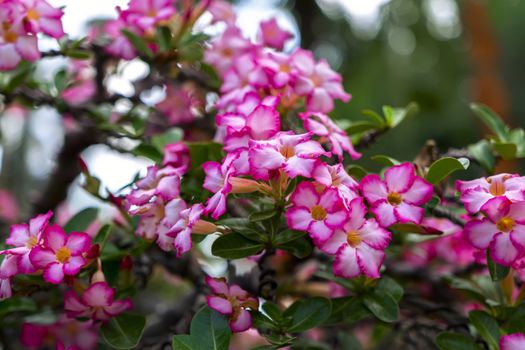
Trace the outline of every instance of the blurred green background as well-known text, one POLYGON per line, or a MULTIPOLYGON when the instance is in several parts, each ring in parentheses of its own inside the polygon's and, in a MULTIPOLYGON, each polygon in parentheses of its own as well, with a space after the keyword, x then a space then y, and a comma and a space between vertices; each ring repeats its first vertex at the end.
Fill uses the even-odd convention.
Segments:
POLYGON ((485 103, 501 115, 513 127, 525 125, 525 89, 522 82, 525 75, 525 11, 525 0, 394 0, 390 1, 372 0, 298 0, 282 3, 293 11, 301 33, 301 46, 314 50, 317 57, 326 57, 343 76, 346 89, 354 96, 350 104, 339 103, 332 116, 336 118, 357 118, 363 109, 373 109, 379 112, 382 105, 405 106, 411 101, 417 102, 421 112, 384 136, 365 154, 376 153, 386 154, 402 160, 412 160, 428 138, 435 139, 442 152, 451 147, 461 147, 480 139, 486 132, 469 109, 469 103, 476 101, 485 103))

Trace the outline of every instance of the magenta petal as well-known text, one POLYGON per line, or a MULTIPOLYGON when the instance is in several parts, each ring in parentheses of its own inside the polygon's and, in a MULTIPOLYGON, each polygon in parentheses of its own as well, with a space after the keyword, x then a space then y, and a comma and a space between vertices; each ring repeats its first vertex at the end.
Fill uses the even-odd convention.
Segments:
POLYGON ((414 174, 415 170, 413 165, 410 163, 405 163, 390 167, 385 173, 385 181, 389 192, 393 192, 402 193, 407 191, 412 185, 415 180, 416 176, 414 174))
POLYGON ((70 251, 72 255, 77 255, 88 251, 91 245, 91 239, 86 233, 76 232, 72 232, 68 237, 65 245, 70 251))
POLYGON ((357 259, 357 253, 356 249, 349 246, 350 245, 344 245, 337 253, 337 255, 333 265, 334 273, 338 276, 345 278, 352 278, 357 276, 361 274, 357 259))
POLYGON ((363 178, 360 183, 361 192, 370 204, 373 204, 381 200, 386 200, 387 196, 387 190, 386 186, 383 182, 378 175, 372 174, 373 175, 368 175, 363 178))
POLYGON ((391 233, 378 225, 376 221, 372 219, 366 221, 359 231, 360 236, 363 242, 376 249, 385 249, 390 242, 391 238, 391 233))
POLYGON ((525 250, 525 225, 520 224, 516 224, 513 229, 510 233, 510 238, 514 244, 514 245, 518 247, 522 250, 525 250))
POLYGON ((206 276, 205 280, 207 285, 209 286, 213 293, 218 294, 228 295, 229 294, 229 290, 228 286, 225 281, 224 278, 215 278, 208 276, 206 276))
POLYGON ((402 194, 403 200, 411 204, 417 205, 421 205, 427 202, 432 198, 433 192, 433 186, 426 181, 418 177, 416 177, 411 187, 407 191, 402 194))
POLYGON ((377 222, 383 227, 387 227, 395 223, 397 219, 394 213, 394 207, 385 201, 382 201, 377 204, 371 208, 371 212, 375 215, 377 222))
POLYGON ((324 221, 312 221, 308 227, 308 232, 314 241, 317 246, 321 246, 325 242, 333 235, 334 229, 328 227, 324 221))
POLYGON ((74 275, 78 274, 81 269, 85 264, 86 263, 85 259, 81 256, 73 256, 69 258, 68 262, 64 264, 63 269, 64 269, 64 273, 68 275, 74 275))
POLYGON ((9 237, 6 239, 6 243, 9 245, 17 247, 25 246, 29 237, 29 229, 28 225, 24 224, 13 224, 15 225, 11 225, 9 237))
POLYGON ((49 249, 38 246, 33 248, 29 254, 29 259, 30 257, 31 262, 36 268, 40 269, 44 268, 53 263, 57 263, 56 257, 54 252, 49 249))
POLYGON ((315 189, 314 183, 306 182, 301 182, 296 188, 293 193, 291 197, 291 202, 296 206, 310 208, 318 204, 319 200, 319 195, 315 189))
POLYGON ((505 266, 509 266, 518 258, 520 254, 520 250, 516 248, 511 240, 509 235, 505 233, 498 233, 494 238, 490 245, 490 255, 493 260, 498 263, 505 266))
POLYGON ((335 255, 342 246, 347 244, 347 233, 341 230, 336 230, 332 236, 333 237, 329 238, 326 242, 322 243, 324 244, 319 248, 323 251, 328 254, 335 255))
POLYGON ((242 332, 248 329, 252 326, 252 318, 249 312, 244 309, 241 309, 236 319, 234 319, 230 320, 230 327, 233 333, 234 332, 242 332))
POLYGON ((394 213, 398 222, 403 223, 412 223, 419 224, 424 216, 424 209, 407 203, 403 202, 394 208, 394 213))
POLYGON ((83 303, 91 307, 107 307, 112 303, 115 291, 105 282, 97 282, 91 284, 84 292, 82 296, 83 303))
POLYGON ((216 296, 207 296, 207 303, 209 307, 218 312, 222 314, 228 315, 231 314, 233 310, 230 301, 222 297, 216 296))
POLYGON ((174 241, 174 245, 176 252, 177 257, 179 257, 183 254, 189 251, 192 247, 191 233, 191 229, 190 228, 186 228, 178 233, 175 238, 174 241))
POLYGON ((66 238, 66 234, 62 227, 56 224, 47 227, 44 233, 44 246, 51 249, 56 252, 61 248, 65 246, 66 238))
POLYGON ((472 244, 475 247, 479 249, 486 249, 489 247, 490 243, 494 237, 498 232, 496 225, 486 218, 482 220, 474 220, 467 222, 464 228, 463 234, 466 240, 472 244))
POLYGON ((121 300, 117 300, 113 302, 108 306, 104 308, 104 311, 108 314, 112 316, 116 316, 124 312, 125 311, 132 309, 133 305, 130 299, 125 299, 121 300))
POLYGON ((364 243, 359 245, 357 249, 357 258, 359 266, 365 275, 371 278, 379 278, 380 276, 379 270, 385 257, 384 250, 376 250, 364 243))
POLYGON ((525 336, 521 333, 514 333, 512 334, 506 335, 501 337, 500 344, 500 350, 521 350, 525 349, 525 336))
POLYGON ((286 217, 288 226, 292 229, 302 231, 306 231, 309 225, 313 220, 311 216, 310 211, 303 207, 293 207, 288 209, 285 215, 286 217))
POLYGON ((505 197, 494 197, 486 202, 481 208, 481 211, 489 218, 494 222, 498 221, 509 213, 511 204, 510 200, 505 197))
POLYGON ((64 277, 63 265, 58 263, 52 263, 45 268, 43 276, 44 280, 50 283, 55 284, 59 284, 63 281, 64 277))
POLYGON ((85 304, 83 304, 81 300, 76 293, 72 291, 68 291, 65 295, 64 300, 64 309, 67 313, 69 315, 75 317, 80 315, 84 313, 88 308, 85 304))

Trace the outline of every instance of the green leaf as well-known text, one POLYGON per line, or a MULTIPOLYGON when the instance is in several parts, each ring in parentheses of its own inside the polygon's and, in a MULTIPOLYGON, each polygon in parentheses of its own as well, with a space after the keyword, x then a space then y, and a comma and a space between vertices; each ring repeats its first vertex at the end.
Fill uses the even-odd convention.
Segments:
POLYGON ((393 322, 397 320, 399 316, 399 307, 397 302, 392 295, 382 292, 383 291, 374 290, 374 292, 365 294, 363 297, 363 303, 376 317, 382 321, 387 322, 393 322))
POLYGON ((353 164, 355 165, 351 165, 346 168, 347 173, 358 181, 368 174, 368 173, 363 167, 353 164))
POLYGON ((515 128, 517 129, 512 129, 510 132, 509 138, 512 143, 516 145, 517 149, 516 156, 520 158, 525 157, 525 130, 521 128, 515 128))
POLYGON ((156 147, 143 143, 141 143, 132 150, 131 153, 137 156, 144 157, 150 159, 155 162, 158 163, 162 161, 163 155, 156 147))
POLYGON ((172 49, 172 41, 173 39, 171 31, 169 27, 167 26, 160 26, 158 27, 157 28, 156 35, 157 43, 159 44, 159 48, 161 52, 165 52, 171 49, 172 49))
POLYGON ((475 327, 479 333, 483 338, 494 350, 498 350, 500 338, 500 334, 498 322, 484 311, 476 311, 478 310, 469 312, 469 318, 471 322, 475 327))
POLYGON ((443 232, 437 230, 431 227, 427 227, 410 223, 399 223, 389 226, 389 229, 395 230, 399 232, 406 233, 412 233, 425 235, 442 234, 443 232))
POLYGON ((513 333, 525 333, 525 305, 523 304, 514 309, 514 310, 508 319, 503 325, 503 327, 508 334, 513 333))
POLYGON ((278 246, 291 242, 292 242, 302 237, 306 236, 306 232, 302 231, 297 231, 289 229, 277 233, 279 234, 275 237, 274 243, 278 246))
POLYGON ((436 343, 440 350, 483 350, 475 342, 470 336, 458 333, 444 332, 439 334, 436 338, 436 343))
POLYGON ((515 158, 517 153, 517 146, 513 143, 508 143, 494 142, 493 145, 495 151, 505 160, 511 160, 515 158))
POLYGON ((311 255, 313 250, 313 246, 310 240, 306 236, 302 236, 292 241, 287 242, 277 245, 276 247, 281 250, 287 251, 299 259, 303 259, 311 255))
POLYGON ((182 129, 178 128, 172 128, 164 133, 157 135, 153 136, 150 143, 154 146, 162 153, 166 145, 181 141, 183 137, 183 133, 182 129))
POLYGON ((172 345, 174 350, 228 350, 231 334, 228 322, 224 316, 206 306, 205 306, 196 313, 192 320, 190 328, 190 335, 177 335, 173 337, 172 345))
POLYGON ((251 222, 264 221, 274 217, 277 213, 278 212, 274 209, 270 209, 272 210, 261 211, 253 213, 250 216, 249 214, 249 219, 251 222))
POLYGON ((385 119, 379 115, 379 114, 372 110, 367 109, 360 112, 369 119, 376 127, 381 129, 385 127, 385 119))
POLYGON ((76 59, 80 59, 83 60, 91 58, 91 53, 88 51, 76 49, 70 49, 65 51, 65 56, 76 59))
POLYGON ((331 316, 324 321, 324 325, 333 325, 338 324, 344 321, 349 323, 353 323, 357 322, 362 319, 373 316, 373 315, 364 305, 361 298, 352 296, 353 297, 343 297, 331 299, 332 305, 331 316))
POLYGON ((94 244, 98 244, 100 245, 100 249, 102 250, 108 238, 112 228, 112 226, 108 224, 106 224, 99 230, 92 243, 94 244))
POLYGON ((491 257, 490 256, 490 252, 487 248, 487 263, 491 278, 494 281, 498 281, 502 280, 508 275, 510 268, 508 267, 503 266, 493 261, 491 257))
POLYGON ((438 160, 431 164, 429 168, 426 176, 426 180, 433 184, 437 184, 454 172, 460 170, 465 170, 469 167, 470 161, 466 158, 460 158, 458 159, 450 157, 446 157, 438 160))
POLYGON ((124 29, 121 30, 121 31, 131 43, 138 52, 144 55, 149 58, 153 57, 153 53, 146 43, 145 40, 136 34, 128 30, 124 29))
POLYGON ((99 210, 98 208, 85 208, 68 221, 64 227, 65 232, 82 232, 86 230, 97 218, 99 210))
POLYGON ((314 298, 302 299, 297 301, 290 306, 283 314, 284 318, 289 317, 291 320, 290 324, 286 329, 286 331, 291 333, 302 332, 320 325, 330 316, 331 310, 331 304, 330 300, 322 297, 312 297, 314 298))
POLYGON ((145 325, 145 320, 144 316, 129 313, 125 313, 113 318, 101 327, 101 333, 104 340, 112 347, 116 349, 131 349, 138 345, 142 335, 145 325))
POLYGON ((352 123, 349 127, 348 126, 345 130, 345 131, 349 136, 361 133, 367 131, 375 129, 377 129, 377 125, 373 123, 367 122, 369 121, 360 121, 352 123))
POLYGON ((223 145, 213 142, 186 142, 190 152, 191 164, 191 169, 194 173, 199 172, 203 172, 202 167, 201 169, 202 164, 208 161, 221 161, 223 157, 222 152, 223 145))
POLYGON ((265 248, 262 243, 250 240, 239 234, 231 233, 222 236, 215 240, 212 246, 212 254, 215 256, 227 259, 237 259, 255 255, 265 248))
POLYGON ((383 106, 383 113, 385 117, 386 123, 390 128, 393 128, 400 124, 404 119, 418 112, 419 108, 417 104, 412 102, 407 107, 403 108, 395 108, 388 106, 383 106))
POLYGON ((473 111, 485 124, 496 136, 500 141, 504 142, 509 140, 509 129, 504 123, 498 115, 488 107, 482 104, 472 103, 470 106, 473 111))
POLYGON ((397 160, 393 158, 383 155, 375 155, 371 157, 371 159, 377 162, 386 166, 392 166, 400 164, 401 163, 397 160))
POLYGON ((10 297, 12 298, 5 299, 0 301, 0 316, 2 316, 14 312, 33 312, 37 311, 37 307, 35 303, 32 299, 28 298, 18 297, 10 297))
POLYGON ((345 350, 363 350, 363 348, 359 341, 356 337, 351 334, 344 332, 339 332, 338 335, 338 343, 342 346, 341 348, 345 350))
POLYGON ((388 294, 393 297, 393 298, 396 302, 400 301, 404 293, 404 290, 402 286, 393 279, 387 276, 383 276, 378 282, 376 288, 376 290, 380 291, 380 293, 384 293, 388 294))
POLYGON ((496 161, 492 151, 492 148, 488 141, 482 140, 474 144, 468 146, 468 151, 473 158, 477 160, 480 164, 487 172, 492 173, 494 169, 496 161))

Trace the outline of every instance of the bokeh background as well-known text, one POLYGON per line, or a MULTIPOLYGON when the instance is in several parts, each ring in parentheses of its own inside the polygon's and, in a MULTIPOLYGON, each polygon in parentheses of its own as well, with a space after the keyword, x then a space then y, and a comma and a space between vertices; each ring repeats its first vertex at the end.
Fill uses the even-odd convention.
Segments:
MULTIPOLYGON (((362 164, 373 167, 366 155, 380 153, 402 160, 412 160, 427 139, 434 139, 441 150, 464 146, 477 140, 486 133, 468 107, 470 102, 479 101, 489 105, 514 127, 525 123, 525 87, 522 82, 525 75, 525 1, 518 0, 241 0, 234 2, 239 15, 239 23, 246 35, 254 37, 260 21, 275 16, 282 25, 295 33, 297 38, 286 47, 291 50, 298 46, 313 50, 316 56, 326 58, 343 76, 346 89, 354 96, 349 104, 338 103, 332 116, 338 119, 358 119, 362 109, 380 110, 383 105, 404 106, 413 100, 419 104, 420 112, 383 137, 366 152, 362 164)), ((2 134, 0 188, 12 190, 20 206, 22 219, 30 214, 34 200, 44 187, 55 164, 55 159, 64 142, 64 124, 61 117, 50 107, 29 113, 16 111, 4 114, 0 120, 2 134)), ((143 172, 149 161, 112 151, 102 144, 84 150, 83 156, 94 175, 98 176, 110 190, 115 191, 132 180, 137 172, 143 172)), ((89 22, 97 19, 115 17, 115 6, 125 6, 128 0, 92 0, 88 1, 50 0, 54 5, 65 6, 64 24, 66 32, 75 37, 87 35, 89 22)), ((148 73, 146 65, 133 61, 122 65, 118 75, 107 82, 111 89, 125 95, 133 94, 132 81, 148 73)), ((73 213, 86 206, 101 205, 79 189, 78 181, 70 188, 67 210, 73 213)), ((51 79, 65 62, 55 59, 45 59, 40 64, 41 79, 51 79)), ((43 42, 41 49, 53 48, 53 43, 43 42)))

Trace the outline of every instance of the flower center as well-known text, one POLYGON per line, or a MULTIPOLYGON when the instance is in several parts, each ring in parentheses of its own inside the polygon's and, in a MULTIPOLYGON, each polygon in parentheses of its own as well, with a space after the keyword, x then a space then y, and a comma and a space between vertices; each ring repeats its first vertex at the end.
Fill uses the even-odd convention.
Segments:
POLYGON ((350 246, 355 248, 357 246, 361 243, 362 239, 360 236, 359 232, 357 230, 353 230, 347 233, 347 241, 350 246))
POLYGON ((501 196, 505 194, 505 186, 503 182, 495 181, 496 182, 491 182, 489 189, 489 191, 492 195, 497 196, 501 196))
POLYGON ((69 249, 66 247, 61 247, 56 253, 56 258, 60 263, 64 263, 68 262, 70 257, 71 257, 71 253, 69 249))
POLYGON ((26 247, 30 249, 34 248, 38 243, 37 237, 35 236, 30 236, 26 243, 26 247))
POLYGON ((502 232, 508 232, 512 230, 515 225, 515 221, 512 218, 508 217, 504 217, 498 221, 496 225, 499 231, 500 230, 502 232))
POLYGON ((4 40, 8 43, 12 43, 16 42, 18 37, 17 34, 14 33, 10 31, 8 31, 4 33, 4 40))
POLYGON ((27 13, 27 18, 30 20, 35 20, 35 21, 40 19, 40 14, 34 9, 29 9, 27 13))
POLYGON ((321 221, 325 219, 327 215, 326 210, 322 207, 318 205, 316 205, 312 207, 310 212, 313 219, 317 221, 321 221))
POLYGON ((397 205, 401 203, 402 202, 402 198, 401 195, 395 192, 392 192, 387 195, 387 200, 389 204, 393 205, 397 205))
POLYGON ((280 152, 286 159, 293 157, 295 154, 295 150, 293 146, 287 145, 285 145, 280 148, 280 152))

